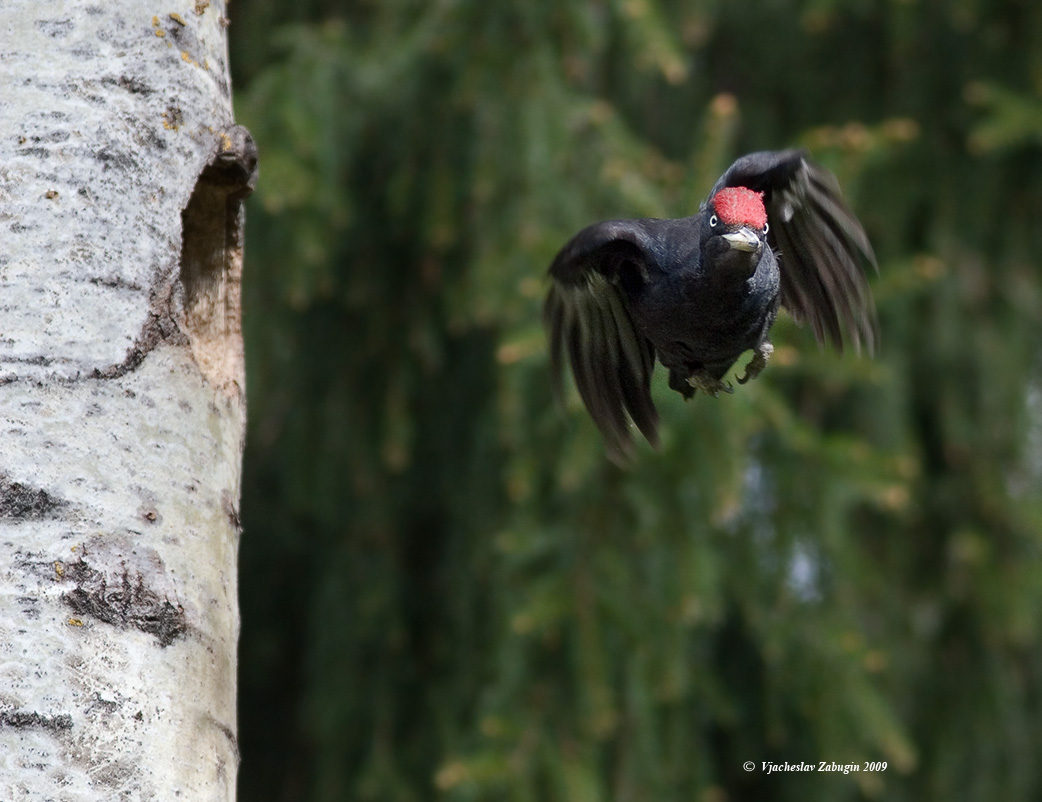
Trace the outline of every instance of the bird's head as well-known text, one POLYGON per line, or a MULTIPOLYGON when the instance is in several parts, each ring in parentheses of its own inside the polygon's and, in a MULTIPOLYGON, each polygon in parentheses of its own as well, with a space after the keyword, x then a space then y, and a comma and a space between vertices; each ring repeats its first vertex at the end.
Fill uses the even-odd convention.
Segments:
POLYGON ((749 272, 754 270, 765 247, 768 228, 767 216, 762 193, 743 187, 726 187, 715 194, 710 200, 703 223, 703 233, 706 255, 715 262, 734 265, 736 269, 745 267, 749 272))

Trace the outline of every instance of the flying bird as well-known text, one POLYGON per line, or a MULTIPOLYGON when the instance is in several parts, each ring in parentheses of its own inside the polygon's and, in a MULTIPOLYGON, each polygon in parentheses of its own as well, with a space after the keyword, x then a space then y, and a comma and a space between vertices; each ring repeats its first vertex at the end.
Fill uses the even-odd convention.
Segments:
POLYGON ((624 464, 633 449, 632 425, 656 446, 658 417, 649 388, 656 358, 669 372, 669 387, 690 399, 698 390, 714 396, 734 389, 724 377, 743 353, 751 349, 752 357, 738 381, 742 385, 765 369, 773 349, 768 335, 781 305, 799 322, 810 324, 818 341, 842 350, 844 342, 871 352, 877 338, 875 313, 866 273, 877 268, 874 253, 862 226, 843 201, 836 177, 799 150, 753 152, 736 160, 718 180, 695 215, 679 219, 610 220, 585 227, 560 250, 549 269, 551 284, 544 308, 554 389, 560 395, 563 365, 568 360, 581 398, 603 436, 609 457, 624 464))

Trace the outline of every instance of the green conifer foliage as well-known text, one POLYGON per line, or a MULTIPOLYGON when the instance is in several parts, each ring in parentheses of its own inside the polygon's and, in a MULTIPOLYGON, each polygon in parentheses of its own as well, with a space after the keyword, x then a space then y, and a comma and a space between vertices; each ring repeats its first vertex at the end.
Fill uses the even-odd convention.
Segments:
POLYGON ((574 0, 501 3, 461 0, 301 3, 291 10, 248 1, 234 4, 233 55, 240 66, 238 112, 261 146, 261 180, 249 211, 246 290, 250 423, 243 508, 242 799, 736 802, 740 800, 1034 800, 1042 798, 1042 503, 1042 258, 1042 7, 1010 0, 983 2, 574 0), (653 391, 663 419, 661 450, 646 448, 628 471, 610 464, 576 393, 553 405, 540 314, 547 265, 570 234, 598 218, 688 215, 737 154, 801 144, 836 173, 881 257, 876 294, 883 340, 876 359, 818 350, 810 333, 783 317, 775 329, 776 358, 760 378, 725 398, 684 402, 658 375, 653 391), (763 762, 859 764, 860 772, 764 772, 763 762))

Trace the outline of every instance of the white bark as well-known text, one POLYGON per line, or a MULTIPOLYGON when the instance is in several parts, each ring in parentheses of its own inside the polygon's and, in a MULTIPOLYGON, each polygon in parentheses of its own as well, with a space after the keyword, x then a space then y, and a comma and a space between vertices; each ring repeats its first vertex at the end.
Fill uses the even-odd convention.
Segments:
POLYGON ((241 203, 255 163, 247 134, 233 126, 227 66, 225 2, 114 0, 1 0, 0 13, 0 800, 233 800, 238 757, 235 730, 238 508, 244 405, 238 294, 241 265, 241 203))

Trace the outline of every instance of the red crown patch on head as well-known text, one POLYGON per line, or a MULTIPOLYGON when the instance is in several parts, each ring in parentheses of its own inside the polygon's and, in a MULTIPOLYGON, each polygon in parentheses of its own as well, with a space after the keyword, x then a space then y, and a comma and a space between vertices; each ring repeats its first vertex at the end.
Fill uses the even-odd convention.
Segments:
POLYGON ((761 230, 767 223, 767 216, 763 201, 763 193, 754 191, 744 187, 729 187, 721 190, 713 197, 712 204, 719 219, 726 225, 748 225, 761 230))

